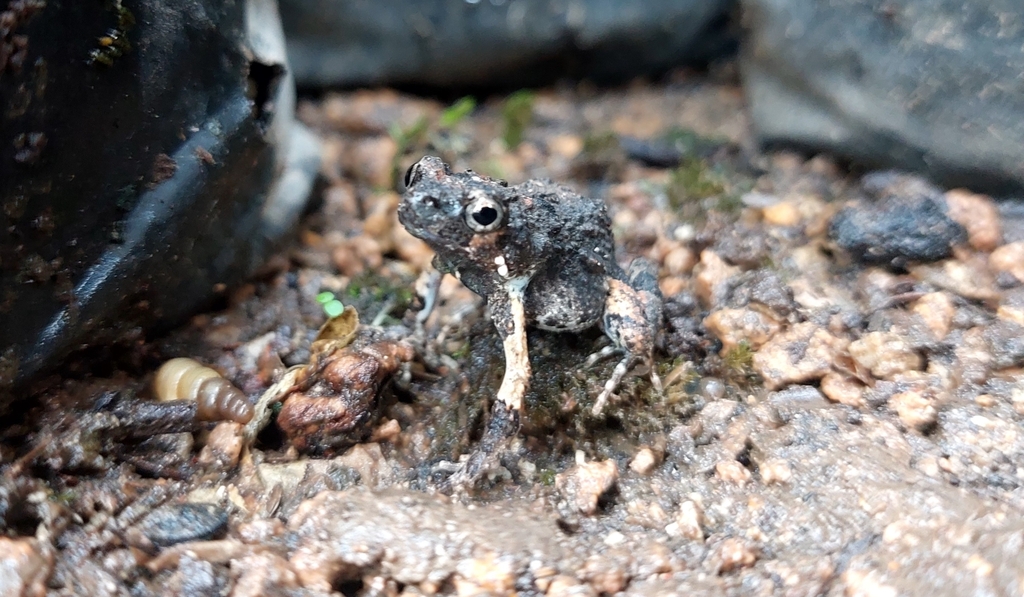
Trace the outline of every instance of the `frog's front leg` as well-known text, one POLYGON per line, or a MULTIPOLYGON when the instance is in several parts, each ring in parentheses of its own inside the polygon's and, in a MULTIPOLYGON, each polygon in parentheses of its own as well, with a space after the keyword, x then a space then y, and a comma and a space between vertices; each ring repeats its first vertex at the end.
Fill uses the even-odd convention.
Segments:
POLYGON ((623 378, 638 361, 643 361, 649 367, 652 384, 657 392, 661 392, 662 388, 653 360, 653 354, 656 331, 662 317, 662 300, 657 284, 656 269, 646 260, 638 259, 630 266, 628 283, 611 278, 601 326, 614 344, 589 357, 588 364, 617 352, 625 352, 596 400, 592 411, 593 415, 600 415, 611 394, 617 390, 623 378))
POLYGON ((529 386, 531 374, 527 342, 524 294, 528 280, 513 279, 508 282, 507 293, 494 293, 488 302, 492 318, 503 342, 505 361, 505 373, 492 408, 491 418, 480 442, 465 464, 448 479, 447 484, 456 491, 464 491, 472 487, 478 478, 497 465, 500 453, 519 431, 524 398, 529 386))
POLYGON ((507 292, 503 295, 496 295, 489 303, 493 320, 502 339, 505 359, 505 373, 497 395, 496 407, 502 405, 507 411, 514 412, 517 423, 531 378, 531 367, 529 359, 526 330, 525 301, 524 303, 525 290, 528 280, 512 279, 507 284, 507 292))

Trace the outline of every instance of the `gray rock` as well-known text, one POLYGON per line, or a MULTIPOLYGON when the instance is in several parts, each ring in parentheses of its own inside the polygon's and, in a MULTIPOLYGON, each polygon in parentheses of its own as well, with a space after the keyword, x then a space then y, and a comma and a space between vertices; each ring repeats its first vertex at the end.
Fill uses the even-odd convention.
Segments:
POLYGON ((138 530, 155 546, 164 547, 188 541, 210 539, 221 535, 227 529, 228 515, 226 510, 214 504, 194 503, 182 503, 163 506, 151 512, 138 523, 138 530))
POLYGON ((14 3, 3 13, 2 46, 10 35, 27 41, 15 61, 0 60, 0 245, 0 410, 35 377, 55 367, 73 349, 135 339, 146 328, 174 325, 213 295, 215 286, 236 284, 257 266, 299 217, 319 164, 318 141, 293 122, 294 86, 287 72, 282 29, 272 0, 237 2, 146 0, 132 3, 14 3))
POLYGON ((652 0, 639 3, 629 0, 455 0, 281 0, 281 13, 288 41, 289 61, 299 86, 395 84, 522 86, 547 81, 562 75, 585 75, 599 80, 626 78, 683 64, 705 62, 734 48, 734 35, 726 28, 726 17, 733 0, 652 0))
POLYGON ((948 216, 946 203, 940 192, 920 179, 891 173, 880 173, 864 177, 864 189, 875 199, 849 205, 838 212, 833 218, 829 228, 829 237, 856 260, 865 263, 877 263, 903 267, 909 262, 927 262, 943 259, 951 255, 953 246, 965 242, 967 238, 966 230, 948 216))
POLYGON ((817 152, 827 152, 874 167, 896 167, 925 173, 942 185, 965 186, 997 194, 1024 192, 1024 118, 1024 78, 1024 18, 1018 0, 901 0, 897 2, 764 0, 743 0, 748 31, 741 67, 757 134, 763 146, 787 146, 817 152))

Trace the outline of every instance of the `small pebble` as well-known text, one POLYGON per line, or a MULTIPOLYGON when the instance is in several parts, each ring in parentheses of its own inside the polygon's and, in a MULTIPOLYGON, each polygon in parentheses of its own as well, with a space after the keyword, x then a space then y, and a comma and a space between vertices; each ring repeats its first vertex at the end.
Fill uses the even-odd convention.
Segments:
POLYGON ((693 269, 696 264, 696 257, 693 251, 688 247, 684 246, 680 246, 673 249, 666 254, 663 259, 662 264, 665 270, 669 275, 676 276, 688 275, 693 269))
POLYGON ((0 595, 9 596, 41 597, 47 594, 47 582, 54 566, 54 554, 52 548, 48 550, 41 549, 39 542, 33 538, 21 538, 15 539, 0 536, 0 595))
POLYGON ((927 456, 920 459, 916 464, 916 468, 926 475, 934 478, 939 475, 940 471, 938 460, 932 456, 927 456))
POLYGON ((581 576, 601 595, 615 595, 624 589, 628 580, 626 573, 622 566, 621 562, 602 555, 595 555, 588 558, 584 565, 581 576))
POLYGON ((588 585, 581 583, 572 577, 564 575, 559 575, 550 581, 546 593, 547 597, 596 597, 597 593, 593 588, 588 585))
POLYGON ((688 500, 680 504, 679 511, 674 522, 674 533, 669 534, 676 534, 694 541, 703 541, 705 537, 703 527, 705 520, 703 509, 698 503, 692 500, 688 500))
POLYGON ((566 159, 573 159, 583 150, 583 141, 579 136, 567 134, 553 135, 548 141, 548 148, 551 153, 558 155, 566 159))
POLYGON ((883 582, 878 572, 874 570, 865 571, 858 569, 849 569, 841 575, 840 580, 846 588, 844 593, 846 597, 898 597, 899 593, 897 589, 883 582))
POLYGON ((751 478, 751 472, 739 462, 734 460, 725 460, 717 463, 715 467, 716 475, 723 480, 732 483, 743 485, 747 483, 751 478))
POLYGON ((921 316, 929 328, 935 335, 937 340, 942 340, 948 335, 955 312, 955 307, 951 296, 944 292, 934 292, 926 294, 913 303, 911 310, 921 316))
POLYGON ((722 342, 722 354, 727 353, 743 343, 756 350, 762 346, 781 329, 780 323, 773 318, 759 311, 751 309, 723 309, 710 313, 703 321, 705 327, 722 342))
POLYGON ((826 329, 810 322, 793 325, 788 329, 772 337, 753 357, 753 365, 756 372, 764 379, 766 387, 771 390, 779 389, 793 383, 801 383, 820 379, 831 371, 836 357, 844 351, 847 345, 847 340, 833 335, 826 329))
POLYGON ((962 225, 967 231, 969 244, 974 248, 983 251, 992 251, 1002 242, 1001 218, 997 207, 990 197, 973 193, 964 189, 954 189, 945 193, 950 218, 962 225))
POLYGON ((1004 245, 994 250, 989 257, 989 265, 992 270, 996 272, 1004 272, 1010 274, 1020 282, 1024 282, 1024 241, 1016 242, 1004 245))
POLYGON ((556 476, 556 487, 565 498, 571 502, 578 511, 586 515, 591 515, 597 512, 600 498, 616 484, 618 477, 618 469, 613 459, 599 462, 580 463, 569 470, 556 476))
POLYGON ((801 219, 801 213, 792 202, 787 201, 783 201, 767 207, 762 210, 764 221, 768 224, 778 226, 794 226, 800 223, 801 219))
POLYGON ((222 469, 231 469, 238 463, 243 444, 244 425, 226 420, 217 424, 208 436, 206 444, 200 452, 197 461, 200 466, 207 469, 215 467, 222 469))
POLYGON ((922 432, 935 424, 938 418, 938 412, 932 400, 924 391, 913 390, 896 394, 889 399, 889 406, 896 411, 902 423, 908 427, 922 432))
POLYGON ((860 408, 865 405, 864 394, 864 385, 851 377, 835 372, 830 372, 821 379, 820 386, 820 390, 829 400, 842 404, 856 408, 860 408))
POLYGON ((981 394, 976 396, 974 400, 977 405, 986 408, 990 408, 996 404, 996 398, 989 394, 981 394))
POLYGON ((906 340, 894 333, 888 332, 871 332, 850 344, 848 349, 851 356, 859 365, 871 371, 872 375, 881 379, 888 379, 895 375, 909 371, 917 371, 923 367, 923 359, 906 340))
POLYGON ((164 505, 153 511, 139 522, 138 528, 151 543, 157 546, 164 547, 188 541, 204 540, 213 538, 227 530, 228 513, 225 509, 213 504, 193 503, 164 505))
POLYGON ((726 386, 721 380, 714 378, 707 378, 700 381, 700 393, 709 400, 720 400, 725 396, 726 390, 726 386))
POLYGON ((789 465, 786 461, 779 459, 774 459, 764 462, 759 468, 760 473, 763 481, 766 485, 787 483, 792 477, 792 471, 789 465))
POLYGON ((629 464, 630 469, 642 475, 646 475, 650 473, 658 463, 658 459, 655 453, 649 448, 642 448, 636 454, 629 464))
POLYGON ((508 594, 515 586, 515 571, 511 561, 506 557, 498 557, 493 553, 488 553, 482 557, 463 560, 459 562, 456 568, 457 574, 456 580, 457 594, 462 595, 495 594, 508 594))
POLYGON ((730 278, 740 273, 740 268, 727 264, 721 257, 709 250, 703 250, 700 256, 699 270, 694 280, 696 294, 706 306, 714 306, 721 302, 727 289, 727 283, 730 278))
POLYGON ((718 547, 713 557, 718 561, 720 572, 728 572, 739 568, 743 568, 751 566, 757 561, 757 551, 750 545, 740 539, 732 538, 727 538, 718 547))

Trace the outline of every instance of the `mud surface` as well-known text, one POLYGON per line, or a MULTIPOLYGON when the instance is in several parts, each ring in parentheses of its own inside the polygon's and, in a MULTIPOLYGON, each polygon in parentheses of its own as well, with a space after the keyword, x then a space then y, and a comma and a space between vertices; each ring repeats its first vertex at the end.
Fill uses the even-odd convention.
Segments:
POLYGON ((860 179, 822 157, 756 153, 750 144, 740 91, 725 71, 612 90, 558 89, 453 106, 383 90, 334 95, 303 103, 299 116, 326 138, 323 198, 292 244, 247 285, 224 294, 222 305, 172 333, 94 355, 38 387, 34 405, 11 414, 0 439, 0 593, 7 595, 680 595, 1024 595, 1024 209, 1019 201, 1004 201, 890 174, 860 179), (453 279, 444 280, 437 309, 416 338, 417 281, 432 255, 398 225, 395 214, 402 172, 424 153, 513 182, 547 176, 608 200, 622 264, 641 254, 658 263, 667 308, 656 359, 666 390, 659 396, 643 374, 630 378, 600 418, 588 413, 613 362, 579 370, 602 342, 599 329, 579 334, 529 333, 534 378, 519 439, 473 495, 451 498, 437 491, 457 460, 478 441, 503 370, 501 346, 480 300, 453 279), (194 405, 154 402, 149 384, 161 362, 184 355, 211 366, 255 401, 291 367, 317 361, 311 346, 333 299, 358 312, 363 326, 329 380, 298 393, 317 407, 286 406, 286 429, 273 422, 281 405, 257 404, 269 425, 196 421, 194 405), (323 406, 344 371, 354 371, 344 405, 323 406), (333 424, 350 435, 323 434, 333 424))

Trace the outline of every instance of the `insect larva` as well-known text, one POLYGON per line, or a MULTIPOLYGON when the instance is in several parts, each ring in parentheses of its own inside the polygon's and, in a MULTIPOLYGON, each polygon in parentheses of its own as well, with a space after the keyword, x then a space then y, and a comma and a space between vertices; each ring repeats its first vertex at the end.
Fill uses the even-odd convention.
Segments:
POLYGON ((157 372, 153 385, 158 401, 185 400, 195 401, 197 405, 197 419, 211 421, 228 420, 244 424, 248 423, 253 415, 253 407, 245 394, 214 370, 192 359, 186 358, 175 358, 164 363, 157 372))

